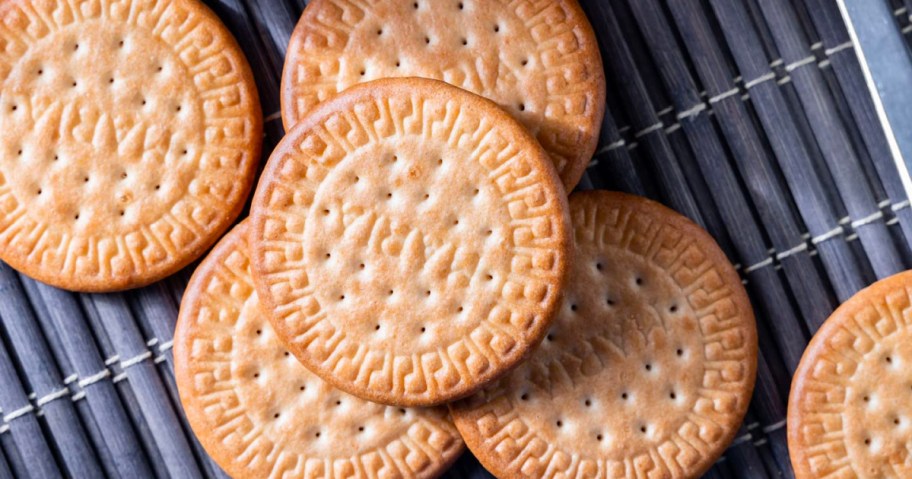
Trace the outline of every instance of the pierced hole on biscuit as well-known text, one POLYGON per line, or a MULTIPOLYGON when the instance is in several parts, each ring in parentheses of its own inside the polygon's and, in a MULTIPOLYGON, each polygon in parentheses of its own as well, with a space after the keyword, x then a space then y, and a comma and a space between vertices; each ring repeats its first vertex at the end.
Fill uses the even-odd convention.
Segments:
POLYGON ((320 437, 321 433, 320 432, 316 432, 315 435, 315 437, 320 437))
POLYGON ((21 149, 20 148, 17 152, 17 156, 21 156, 23 154, 23 150, 21 149))
POLYGON ((72 83, 72 87, 75 87, 73 88, 77 87, 77 81, 74 80, 72 83))
POLYGON ((453 221, 454 226, 455 225, 458 225, 459 224, 459 220, 457 219, 453 221))
POLYGON ((464 309, 463 306, 459 306, 457 309, 457 312, 463 312, 464 309))
POLYGON ((485 234, 488 236, 492 235, 493 231, 494 230, 489 229, 487 230, 486 230, 485 234))
POLYGON ((426 327, 421 327, 420 330, 421 334, 422 333, 426 332, 426 327))
POLYGON ((623 392, 621 395, 621 397, 623 400, 627 400, 629 396, 627 392, 623 392))
POLYGON ((119 216, 124 216, 125 214, 125 210, 120 210, 119 212, 119 216))
POLYGON ((596 263, 596 268, 598 271, 602 271, 603 267, 602 263, 596 263))
POLYGON ((258 329, 255 332, 258 336, 262 334, 262 330, 258 329))
POLYGON ((182 155, 186 155, 188 154, 188 150, 187 149, 183 149, 181 152, 182 155))
POLYGON ((493 275, 489 274, 486 274, 486 280, 490 281, 494 279, 493 275))
POLYGON ((463 38, 461 42, 463 46, 466 46, 468 43, 467 39, 465 38, 463 38))
POLYGON ((891 356, 887 356, 885 359, 887 363, 892 363, 892 358, 891 356))
POLYGON ((443 159, 441 158, 439 159, 438 159, 437 163, 438 165, 442 165, 443 161, 443 159))
POLYGON ((359 72, 361 76, 364 76, 366 74, 366 70, 365 69, 361 69, 363 70, 359 70, 361 71, 359 72))
POLYGON ((426 44, 430 44, 430 39, 429 37, 425 37, 425 39, 424 39, 426 44))
POLYGON ((142 105, 146 105, 147 103, 148 102, 144 99, 142 99, 141 102, 142 105))
POLYGON ((377 35, 379 36, 383 34, 383 30, 382 29, 378 29, 377 31, 377 35))
POLYGON ((378 324, 376 325, 375 326, 375 331, 380 329, 380 325, 378 324))
POLYGON ((640 427, 640 432, 645 434, 647 431, 647 427, 648 426, 644 425, 640 427))
POLYGON ((578 308, 576 304, 572 304, 570 307, 571 311, 577 311, 578 308))
POLYGON ((89 181, 89 177, 87 176, 85 177, 84 178, 84 183, 87 183, 89 181))
POLYGON ((80 216, 78 213, 74 215, 74 219, 77 220, 81 217, 80 216))
POLYGON ((392 289, 388 291, 388 295, 391 296, 394 294, 394 289, 393 291, 392 289))
POLYGON ((278 413, 278 412, 273 415, 274 420, 275 419, 276 419, 280 417, 280 413, 278 413))
POLYGON ((424 198, 425 200, 429 199, 429 194, 427 193, 424 194, 424 198))
POLYGON ((345 299, 345 295, 344 294, 339 296, 339 300, 343 300, 345 299))
POLYGON ((682 357, 684 352, 683 349, 678 348, 676 351, 676 355, 680 357, 681 355, 682 357))
POLYGON ((647 371, 651 371, 652 369, 652 365, 648 363, 646 365, 645 363, 645 368, 647 371))
POLYGON ((419 6, 418 2, 414 2, 413 4, 413 8, 418 10, 419 6))
POLYGON ((526 108, 524 103, 520 103, 518 106, 518 109, 521 111, 525 111, 526 108))
POLYGON ((641 286, 643 283, 643 279, 640 277, 636 277, 635 280, 636 285, 641 286))
POLYGON ((869 438, 865 438, 864 440, 864 444, 866 445, 870 445, 871 443, 871 439, 869 438))
POLYGON ((395 64, 396 67, 400 67, 401 63, 398 59, 395 64))
POLYGON ((606 300, 607 305, 612 306, 615 304, 615 301, 609 298, 606 300))
POLYGON ((425 292, 425 296, 429 296, 431 295, 431 291, 430 290, 426 290, 425 292))
POLYGON ((304 391, 306 390, 306 386, 305 385, 301 385, 300 387, 299 385, 299 391, 304 391))
POLYGON ((473 191, 473 195, 478 195, 480 193, 480 189, 476 188, 473 191))
POLYGON ((525 66, 529 63, 528 59, 524 59, 521 61, 521 65, 523 66, 525 66))
POLYGON ((182 110, 182 106, 181 105, 177 105, 179 106, 176 106, 176 111, 179 112, 182 110))
POLYGON ((563 424, 562 421, 558 420, 557 422, 556 420, 556 426, 558 427, 562 427, 563 424))
POLYGON ((603 436, 602 434, 598 434, 596 437, 596 438, 598 441, 602 441, 603 440, 603 436))
POLYGON ((461 1, 459 4, 458 2, 458 8, 459 10, 463 10, 464 9, 464 5, 461 1))
POLYGON ((521 400, 523 401, 527 401, 529 398, 529 394, 527 393, 523 393, 520 397, 521 400))
POLYGON ((365 268, 365 264, 364 263, 360 263, 359 265, 359 269, 363 269, 365 268))
POLYGON ((37 72, 38 75, 42 75, 43 74, 43 70, 41 69, 40 68, 37 72))
POLYGON ((493 29, 495 33, 498 33, 500 30, 500 26, 495 24, 493 29))
POLYGON ((114 79, 113 77, 109 77, 108 82, 109 84, 113 84, 114 83, 114 79))
POLYGON ((341 405, 341 400, 337 400, 336 402, 335 400, 335 404, 338 406, 341 405))
POLYGON ((127 172, 122 172, 120 176, 123 179, 127 178, 128 175, 127 172))
POLYGON ((39 188, 37 191, 37 195, 41 195, 42 193, 42 189, 39 188))
POLYGON ((360 177, 359 176, 355 176, 354 178, 354 182, 356 183, 360 181, 360 177))
POLYGON ((260 374, 257 372, 258 373, 254 373, 253 376, 255 378, 259 378, 260 374))
POLYGON ((553 334, 549 333, 546 337, 547 341, 549 341, 549 342, 554 340, 554 338, 553 334))
POLYGON ((324 215, 328 215, 330 214, 330 210, 328 209, 324 209, 323 212, 324 215))
POLYGON ((673 400, 677 397, 675 392, 673 391, 672 390, 669 394, 669 398, 673 400))
POLYGON ((894 425, 899 425, 900 423, 900 419, 895 417, 893 421, 894 425))
POLYGON ((365 428, 362 426, 361 425, 358 429, 359 432, 363 432, 365 428))
POLYGON ((678 307, 677 305, 673 305, 669 307, 669 312, 674 313, 676 313, 678 309, 678 307))
POLYGON ((125 41, 121 40, 118 43, 119 48, 124 46, 124 42, 125 41))
POLYGON ((331 258, 331 253, 328 253, 328 251, 325 255, 326 258, 331 258))
POLYGON ((391 198, 393 196, 391 192, 388 192, 386 196, 387 198, 391 198))
POLYGON ((159 72, 163 71, 163 66, 158 66, 157 69, 158 73, 159 72))
POLYGON ((16 105, 12 105, 11 108, 12 111, 16 111, 18 108, 18 106, 16 105))
POLYGON ((406 410, 404 408, 400 408, 399 411, 401 415, 405 415, 406 414, 406 410))
POLYGON ((866 396, 863 397, 863 401, 865 402, 869 402, 870 401, 870 397, 866 395, 866 396))
POLYGON ((154 189, 156 190, 160 190, 161 186, 162 185, 158 184, 156 185, 155 185, 154 189))
POLYGON ((591 401, 590 399, 586 399, 584 402, 584 404, 586 407, 590 407, 591 405, 591 401))
POLYGON ((77 43, 75 44, 74 45, 74 51, 79 49, 79 44, 77 43))

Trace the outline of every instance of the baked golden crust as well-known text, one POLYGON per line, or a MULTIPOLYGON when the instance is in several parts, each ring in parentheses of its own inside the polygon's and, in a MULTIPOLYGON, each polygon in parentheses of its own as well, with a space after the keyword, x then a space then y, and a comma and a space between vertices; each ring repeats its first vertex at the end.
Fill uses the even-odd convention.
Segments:
POLYGON ((81 291, 109 291, 138 287, 173 273, 198 257, 230 226, 243 207, 259 160, 263 123, 256 89, 248 64, 232 36, 213 13, 196 0, 169 0, 157 2, 45 1, 4 1, 0 7, 0 37, 6 52, 0 64, 0 258, 23 273, 54 286, 81 291))
POLYGON ((246 220, 222 239, 194 273, 183 298, 174 341, 175 374, 183 408, 198 439, 217 464, 235 478, 294 477, 355 478, 391 477, 404 478, 435 478, 457 459, 464 446, 445 408, 407 410, 367 402, 334 389, 304 368, 282 347, 265 317, 261 313, 250 275, 246 220))
POLYGON ((289 348, 307 367, 338 388, 373 401, 403 405, 435 405, 470 393, 517 364, 542 338, 555 313, 565 274, 570 242, 566 197, 547 155, 521 125, 488 100, 439 81, 399 77, 357 85, 320 105, 288 133, 273 153, 260 180, 251 209, 252 260, 256 287, 274 326, 289 348))
POLYGON ((587 191, 571 195, 570 206, 575 238, 575 249, 561 309, 545 340, 527 361, 482 392, 450 405, 455 423, 471 451, 496 477, 525 478, 641 477, 696 478, 706 471, 730 443, 742 420, 750 400, 755 379, 757 355, 756 327, 750 303, 736 272, 710 235, 681 215, 645 198, 604 191, 587 191))
POLYGON ((909 312, 912 307, 912 272, 907 271, 879 281, 857 293, 835 310, 811 340, 793 377, 788 409, 788 441, 790 455, 796 478, 839 477, 875 478, 912 476, 912 461, 908 447, 912 436, 912 417, 910 409, 912 391, 912 334, 909 312))
POLYGON ((605 78, 598 46, 592 28, 576 0, 535 0, 526 2, 462 0, 430 1, 383 0, 368 2, 345 0, 315 0, 308 3, 291 37, 282 78, 282 115, 287 130, 318 103, 354 84, 387 77, 421 77, 441 80, 493 100, 523 124, 549 153, 568 192, 578 183, 595 149, 605 106, 605 78))

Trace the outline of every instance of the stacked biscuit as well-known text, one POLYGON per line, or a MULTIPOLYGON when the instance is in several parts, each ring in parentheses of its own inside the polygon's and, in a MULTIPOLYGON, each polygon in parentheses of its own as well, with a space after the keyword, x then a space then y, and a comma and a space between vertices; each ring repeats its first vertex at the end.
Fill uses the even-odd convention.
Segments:
MULTIPOLYGON (((288 133, 271 154, 254 192, 249 215, 222 238, 197 268, 184 295, 174 342, 175 369, 182 403, 197 437, 219 464, 234 477, 434 477, 468 448, 498 477, 697 477, 715 461, 737 430, 751 396, 756 364, 756 335, 751 308, 736 273, 709 235, 684 217, 646 199, 610 192, 565 193, 574 188, 594 150, 605 105, 605 81, 594 34, 576 0, 379 0, 312 0, 291 37, 282 84, 282 115, 288 133)), ((51 35, 26 39, 64 53, 32 59, 26 51, 6 73, 0 116, 3 133, 1 257, 29 275, 72 290, 105 291, 138 286, 163 277, 200 256, 238 216, 255 174, 261 129, 257 98, 248 67, 233 40, 210 12, 194 0, 171 0, 120 7, 89 2, 7 3, 0 9, 6 23, 27 31, 36 18, 60 19, 51 35)))
POLYGON ((282 82, 282 111, 287 133, 270 157, 254 194, 250 216, 223 239, 194 275, 184 299, 174 345, 177 375, 185 410, 203 445, 230 474, 240 477, 434 477, 446 469, 466 445, 497 477, 697 477, 713 463, 737 430, 753 388, 757 343, 751 309, 736 273, 707 233, 674 212, 642 198, 605 192, 565 193, 574 187, 594 149, 604 106, 604 78, 595 39, 582 11, 572 0, 511 3, 493 0, 353 2, 318 0, 309 3, 291 39, 282 82))

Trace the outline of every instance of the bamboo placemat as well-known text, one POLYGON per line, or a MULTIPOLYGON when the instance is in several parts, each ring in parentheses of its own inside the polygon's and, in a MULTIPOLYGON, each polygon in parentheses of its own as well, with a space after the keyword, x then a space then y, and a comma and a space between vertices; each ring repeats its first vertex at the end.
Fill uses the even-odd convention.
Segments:
MULTIPOLYGON (((912 214, 835 0, 582 0, 599 39, 608 81, 608 107, 599 147, 580 186, 621 190, 650 196, 689 216, 711 232, 738 268, 757 312, 761 350, 755 396, 738 437, 706 478, 792 478, 785 438, 785 407, 791 376, 810 337, 834 307, 870 282, 910 267, 912 256, 906 237, 912 236, 912 214)), ((74 294, 40 284, 0 264, 0 477, 225 477, 196 442, 182 415, 172 374, 171 339, 181 294, 192 269, 140 290, 115 294, 74 294)), ((261 94, 265 124, 264 160, 283 133, 277 92, 288 38, 304 5, 304 0, 206 0, 236 36, 251 63, 261 94)), ((490 477, 468 452, 445 477, 490 477)), ((911 0, 887 0, 896 11, 897 27, 908 33, 911 0)))

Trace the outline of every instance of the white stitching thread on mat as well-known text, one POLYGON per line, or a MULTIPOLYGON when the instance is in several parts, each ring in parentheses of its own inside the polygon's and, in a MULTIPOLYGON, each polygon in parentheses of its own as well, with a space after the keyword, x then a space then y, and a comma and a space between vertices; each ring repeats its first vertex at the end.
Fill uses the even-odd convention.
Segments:
POLYGON ((663 124, 660 120, 660 122, 645 128, 635 133, 634 136, 635 138, 639 138, 645 135, 661 129, 665 126, 663 124))
POLYGON ((787 72, 791 72, 801 67, 815 62, 817 57, 813 55, 807 57, 796 61, 789 64, 784 67, 787 72))
POLYGON ((269 115, 264 118, 264 123, 268 123, 281 118, 281 112, 277 111, 269 115))
POLYGON ((781 428, 786 425, 787 421, 788 420, 784 419, 780 421, 771 425, 766 426, 762 429, 764 433, 768 434, 776 430, 781 428))
POLYGON ((43 406, 57 399, 64 397, 70 393, 68 388, 64 387, 39 398, 34 403, 39 407, 43 406))
POLYGON ((861 226, 863 226, 873 222, 883 217, 883 212, 878 210, 870 215, 855 221, 851 222, 851 226, 856 229, 861 226))
POLYGON ((151 357, 153 353, 150 351, 146 351, 132 358, 131 358, 120 363, 122 369, 126 370, 126 369, 139 363, 151 357))
POLYGON ((776 259, 781 261, 781 260, 799 252, 807 250, 808 246, 806 242, 802 242, 802 243, 798 245, 780 253, 776 254, 776 259))

